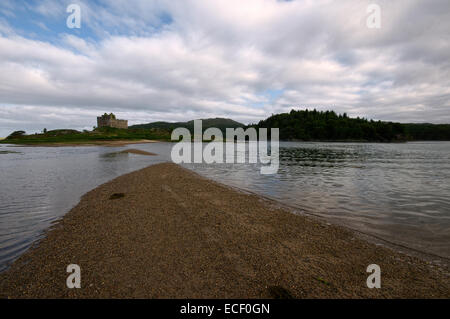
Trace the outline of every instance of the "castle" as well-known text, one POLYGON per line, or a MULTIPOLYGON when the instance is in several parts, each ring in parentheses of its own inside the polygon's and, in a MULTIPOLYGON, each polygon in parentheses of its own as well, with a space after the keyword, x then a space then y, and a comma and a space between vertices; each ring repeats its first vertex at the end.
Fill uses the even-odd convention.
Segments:
POLYGON ((127 129, 128 127, 128 121, 126 120, 122 120, 116 119, 115 115, 112 113, 108 114, 106 113, 101 116, 102 117, 97 117, 97 127, 109 127, 127 129))

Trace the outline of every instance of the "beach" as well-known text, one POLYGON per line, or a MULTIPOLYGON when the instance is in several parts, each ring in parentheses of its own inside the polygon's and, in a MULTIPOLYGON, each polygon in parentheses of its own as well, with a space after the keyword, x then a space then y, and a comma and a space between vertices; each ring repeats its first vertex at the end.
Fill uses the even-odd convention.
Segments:
POLYGON ((332 225, 316 218, 294 214, 286 208, 253 194, 241 192, 207 179, 172 163, 164 163, 151 166, 119 177, 96 188, 84 195, 78 204, 47 232, 46 236, 13 263, 10 269, 0 274, 0 298, 450 298, 449 269, 428 263, 422 260, 361 239, 357 234, 343 227, 332 225), (81 267, 81 289, 69 289, 66 285, 67 273, 66 268, 71 263, 81 267), (365 270, 372 263, 381 267, 381 289, 369 289, 365 283, 369 274, 365 270))

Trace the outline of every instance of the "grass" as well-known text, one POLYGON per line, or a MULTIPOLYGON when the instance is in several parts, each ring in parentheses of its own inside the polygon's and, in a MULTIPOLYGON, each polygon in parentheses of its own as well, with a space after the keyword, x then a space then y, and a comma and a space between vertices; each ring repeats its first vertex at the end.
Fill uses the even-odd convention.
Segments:
POLYGON ((155 129, 121 129, 105 127, 91 131, 61 130, 54 130, 39 134, 26 135, 0 140, 0 143, 31 145, 36 144, 59 143, 91 143, 109 141, 127 141, 147 139, 148 140, 160 140, 165 141, 170 140, 170 133, 167 131, 155 129))

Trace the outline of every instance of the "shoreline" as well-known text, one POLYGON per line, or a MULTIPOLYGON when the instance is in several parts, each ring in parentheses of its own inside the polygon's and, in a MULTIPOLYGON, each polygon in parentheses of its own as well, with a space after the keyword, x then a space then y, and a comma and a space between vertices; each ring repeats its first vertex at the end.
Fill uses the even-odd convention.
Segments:
MULTIPOLYGON (((217 182, 221 185, 235 191, 256 196, 268 202, 268 204, 276 206, 293 214, 313 219, 321 223, 341 227, 352 232, 365 241, 378 245, 383 245, 397 253, 405 254, 414 257, 416 257, 424 261, 448 269, 450 272, 450 259, 446 257, 430 252, 425 251, 383 238, 374 234, 368 233, 353 227, 349 224, 341 221, 331 220, 327 217, 299 207, 281 202, 279 199, 266 195, 259 194, 253 191, 217 182)), ((202 178, 207 178, 195 172, 192 172, 202 178)))
POLYGON ((155 165, 121 176, 94 189, 84 195, 78 204, 47 232, 45 237, 16 260, 11 267, 0 275, 0 297, 23 298, 266 298, 277 297, 275 291, 286 291, 295 298, 450 298, 450 283, 448 269, 432 265, 414 257, 405 255, 360 239, 353 231, 306 216, 294 214, 285 207, 255 194, 245 193, 205 178, 175 164, 166 163, 155 165), (79 264, 82 272, 82 289, 68 289, 65 285, 67 274, 64 269, 71 263, 79 264), (380 265, 382 274, 382 289, 369 289, 366 285, 366 266, 376 263, 380 265))
POLYGON ((141 140, 119 140, 91 141, 81 142, 83 141, 75 142, 52 142, 32 143, 28 143, 18 144, 2 142, 2 144, 14 145, 16 147, 54 147, 87 146, 113 146, 111 147, 120 146, 124 146, 134 144, 158 143, 161 141, 155 140, 151 140, 143 139, 141 140))

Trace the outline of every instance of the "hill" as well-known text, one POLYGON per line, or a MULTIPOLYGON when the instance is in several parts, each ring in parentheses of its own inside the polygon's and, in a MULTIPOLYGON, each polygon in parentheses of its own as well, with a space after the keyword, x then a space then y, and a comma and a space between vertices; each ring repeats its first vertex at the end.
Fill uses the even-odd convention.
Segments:
MULTIPOLYGON (((131 129, 159 129, 171 131, 176 128, 183 127, 188 129, 193 133, 194 125, 194 121, 193 120, 186 122, 154 122, 145 124, 141 124, 130 126, 131 129)), ((208 119, 202 119, 202 125, 204 130, 211 127, 219 128, 224 133, 226 128, 230 128, 245 127, 246 125, 230 119, 222 118, 212 118, 208 119)))
POLYGON ((337 114, 333 111, 318 111, 305 109, 307 110, 293 110, 289 113, 276 114, 252 126, 258 128, 280 128, 280 140, 326 141, 357 141, 380 142, 391 142, 421 140, 450 140, 450 124, 406 124, 391 122, 386 122, 369 120, 362 118, 351 118, 345 114, 337 114))

